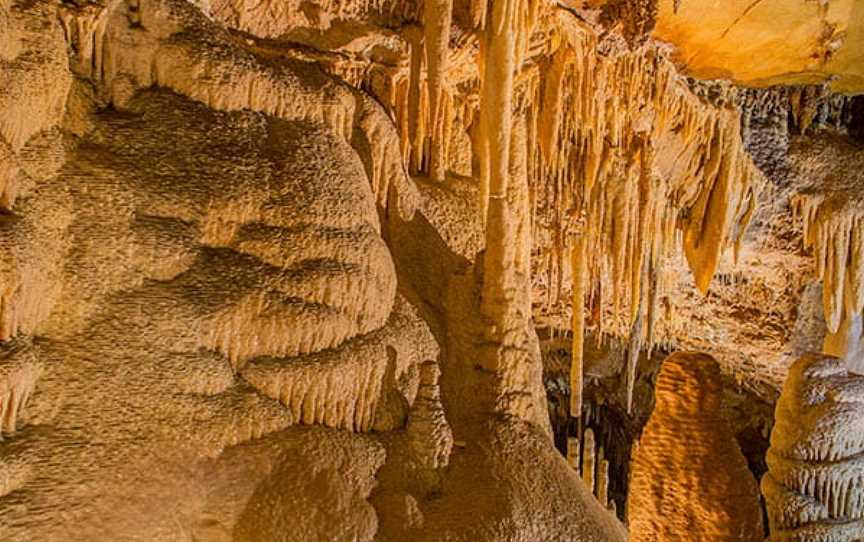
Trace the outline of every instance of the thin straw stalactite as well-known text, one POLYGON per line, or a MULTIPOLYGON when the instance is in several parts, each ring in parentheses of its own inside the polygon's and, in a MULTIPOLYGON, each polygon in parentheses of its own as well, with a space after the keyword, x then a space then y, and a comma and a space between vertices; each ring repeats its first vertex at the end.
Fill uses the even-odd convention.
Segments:
POLYGON ((572 328, 573 332, 572 347, 572 360, 570 376, 571 395, 570 406, 571 417, 577 417, 581 415, 583 399, 582 391, 583 387, 584 355, 584 334, 585 316, 584 312, 585 298, 585 289, 587 269, 586 252, 586 236, 585 232, 578 232, 574 239, 572 251, 573 284, 572 293, 572 328))

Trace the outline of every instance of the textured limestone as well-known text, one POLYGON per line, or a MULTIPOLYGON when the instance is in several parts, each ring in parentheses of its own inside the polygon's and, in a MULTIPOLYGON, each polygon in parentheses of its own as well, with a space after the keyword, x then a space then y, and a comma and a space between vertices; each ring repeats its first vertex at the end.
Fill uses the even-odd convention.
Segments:
POLYGON ((657 377, 655 407, 633 454, 627 506, 631 541, 681 540, 760 541, 764 535, 756 481, 750 471, 732 432, 721 415, 720 374, 718 365, 710 356, 694 353, 676 353, 665 360, 657 377))
POLYGON ((18 153, 34 137, 59 125, 63 115, 66 101, 72 80, 68 65, 64 35, 56 20, 56 5, 51 2, 36 2, 25 5, 3 2, 0 6, 0 58, 4 66, 0 74, 0 205, 9 209, 22 188, 18 179, 18 153))
MULTIPOLYGON (((206 458, 217 458, 227 448, 298 423, 317 423, 368 432, 379 420, 393 430, 405 424, 421 384, 420 365, 435 359, 436 349, 426 327, 403 299, 396 304, 396 277, 389 251, 380 236, 379 210, 362 161, 349 143, 323 125, 248 112, 224 113, 164 90, 135 93, 120 111, 82 111, 70 122, 79 135, 68 139, 65 165, 17 202, 4 230, 4 272, 20 283, 4 301, 4 333, 25 345, 6 354, 2 372, 4 436, 13 437, 3 454, 3 539, 167 539, 202 522, 200 502, 217 487, 195 473, 206 458), (297 394, 285 391, 281 373, 291 374, 297 394), (267 397, 275 385, 289 409, 267 397), (40 336, 30 347, 26 335, 40 336), (165 146, 172 138, 185 144, 165 146)), ((352 514, 364 514, 361 539, 370 539, 376 528, 371 508, 348 503, 337 529, 350 529, 352 514)), ((446 422, 438 418, 440 438, 428 447, 447 457, 446 422)), ((261 532, 278 533, 304 516, 292 507, 293 514, 261 532)), ((298 540, 334 521, 312 518, 298 540)), ((72 92, 86 102, 89 91, 81 85, 72 92)), ((318 507, 307 492, 298 505, 318 507)), ((381 463, 362 463, 371 476, 381 463)))
POLYGON ((390 430, 403 426, 407 414, 406 407, 414 403, 421 386, 434 386, 437 379, 430 381, 428 375, 423 383, 420 367, 423 362, 436 359, 437 347, 425 327, 405 300, 400 298, 388 324, 384 328, 345 343, 339 352, 327 351, 307 356, 293 363, 285 363, 284 359, 267 357, 251 360, 238 374, 266 395, 283 403, 292 414, 293 418, 305 424, 319 424, 359 431, 369 431, 375 423, 375 429, 390 430), (395 398, 388 404, 387 392, 394 393, 395 398), (390 415, 396 419, 384 421, 390 415))
POLYGON ((864 398, 861 376, 849 372, 840 359, 814 354, 803 357, 792 366, 776 409, 776 423, 771 436, 771 445, 767 457, 769 471, 761 482, 766 501, 772 541, 851 541, 864 538, 864 502, 862 498, 862 467, 860 457, 863 445, 860 428, 864 398))
POLYGON ((22 419, 26 419, 26 408, 30 398, 34 391, 42 369, 31 348, 26 345, 14 345, 8 345, 2 355, 2 361, 0 367, 0 435, 14 435, 19 426, 22 419))

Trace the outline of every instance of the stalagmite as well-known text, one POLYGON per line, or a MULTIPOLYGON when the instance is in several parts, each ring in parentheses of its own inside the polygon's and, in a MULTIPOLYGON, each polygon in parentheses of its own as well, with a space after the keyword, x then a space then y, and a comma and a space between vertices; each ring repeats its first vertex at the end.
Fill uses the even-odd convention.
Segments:
POLYGON ((664 361, 657 379, 655 407, 633 454, 627 508, 629 520, 630 540, 635 542, 663 540, 698 541, 762 541, 763 532, 757 485, 738 446, 735 437, 721 413, 720 372, 716 360, 704 354, 690 353, 675 353, 664 361))
POLYGON ((568 463, 575 471, 579 472, 581 467, 580 464, 580 456, 581 444, 579 438, 574 436, 572 436, 567 438, 567 459, 568 463))
POLYGON ((600 461, 599 468, 597 490, 597 497, 599 501, 604 508, 608 508, 609 504, 608 494, 609 476, 609 461, 605 459, 600 461))
POLYGON ((440 368, 436 362, 428 360, 420 365, 420 374, 416 399, 405 428, 418 459, 426 468, 435 469, 446 467, 449 462, 452 449, 454 445, 452 431, 447 419, 441 400, 439 380, 440 376, 440 368))
POLYGON ((595 492, 595 482, 596 454, 594 434, 592 428, 586 428, 583 435, 582 452, 582 468, 581 473, 584 483, 592 494, 595 492))
POLYGON ((864 493, 862 489, 862 473, 861 456, 864 446, 861 436, 864 423, 864 377, 849 372, 840 359, 810 353, 798 360, 791 368, 776 408, 776 422, 771 435, 771 445, 767 455, 768 472, 762 480, 762 489, 766 502, 772 542, 791 542, 817 540, 834 542, 855 541, 864 539, 864 493))
POLYGON ((627 351, 626 375, 626 407, 628 414, 632 414, 633 408, 633 397, 637 375, 638 362, 642 344, 643 318, 641 310, 633 324, 630 334, 630 338, 627 351))

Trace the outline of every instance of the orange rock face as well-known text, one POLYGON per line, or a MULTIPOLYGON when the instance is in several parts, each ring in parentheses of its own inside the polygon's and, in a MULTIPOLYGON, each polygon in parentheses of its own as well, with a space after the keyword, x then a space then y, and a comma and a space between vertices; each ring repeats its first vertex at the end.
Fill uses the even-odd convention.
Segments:
POLYGON ((864 4, 856 0, 839 0, 820 2, 805 0, 733 0, 721 2, 708 2, 693 0, 661 0, 654 36, 678 48, 679 59, 691 73, 700 78, 727 78, 752 85, 787 84, 813 84, 836 78, 834 85, 837 90, 852 92, 864 90, 864 4))
POLYGON ((694 353, 676 353, 664 360, 656 385, 656 405, 634 453, 628 499, 630 542, 689 541, 760 541, 764 536, 756 482, 749 470, 733 434, 721 415, 720 372, 716 361, 708 355, 694 353))

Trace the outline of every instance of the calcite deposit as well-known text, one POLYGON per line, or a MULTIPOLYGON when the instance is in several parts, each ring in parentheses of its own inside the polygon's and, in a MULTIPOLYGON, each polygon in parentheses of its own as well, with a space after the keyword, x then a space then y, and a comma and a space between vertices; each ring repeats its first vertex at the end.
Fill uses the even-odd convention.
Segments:
POLYGON ((655 407, 634 452, 627 506, 632 541, 762 541, 764 536, 757 484, 728 424, 721 414, 720 373, 718 364, 708 355, 681 352, 674 354, 663 362, 656 383, 655 407))
MULTIPOLYGON (((805 352, 838 355, 844 371, 864 371, 861 160, 864 119, 861 5, 855 0, 785 0, 715 3, 675 0, 0 0, 0 540, 485 541, 762 540, 766 534, 754 479, 763 478, 772 541, 823 517, 802 512, 791 526, 786 494, 808 494, 781 472, 812 436, 852 421, 793 416, 787 394, 780 400, 771 451, 766 453, 779 389, 822 387, 822 373, 788 367, 805 352)), ((861 499, 861 480, 841 474, 845 504, 861 499)), ((843 405, 830 380, 825 398, 843 405)), ((838 391, 858 378, 844 372, 838 391)))
POLYGON ((859 426, 863 419, 862 376, 849 372, 840 360, 826 356, 808 355, 794 364, 777 405, 776 421, 767 458, 769 471, 762 481, 771 529, 771 541, 852 541, 864 538, 864 512, 862 506, 860 455, 862 448, 859 426))

